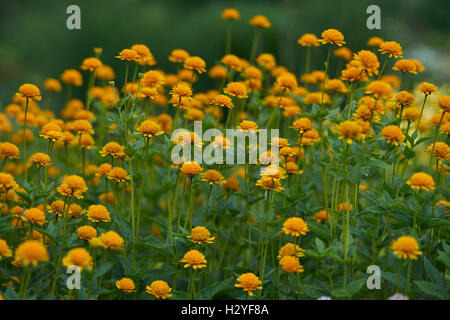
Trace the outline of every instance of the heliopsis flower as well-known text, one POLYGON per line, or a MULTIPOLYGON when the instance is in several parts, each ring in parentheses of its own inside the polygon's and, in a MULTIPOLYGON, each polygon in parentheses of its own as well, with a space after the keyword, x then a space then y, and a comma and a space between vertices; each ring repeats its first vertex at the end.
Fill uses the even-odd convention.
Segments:
POLYGON ((175 49, 173 50, 172 51, 170 57, 169 55, 169 59, 171 62, 178 63, 184 63, 186 59, 190 57, 190 55, 186 50, 180 49, 175 49))
POLYGON ((41 99, 41 95, 40 91, 38 87, 32 84, 24 84, 20 86, 19 89, 18 95, 29 100, 33 100, 40 101, 41 99))
POLYGON ((422 172, 416 172, 418 173, 414 173, 411 177, 407 182, 407 183, 412 189, 429 191, 434 190, 435 186, 434 180, 433 180, 432 176, 426 173, 422 172))
POLYGON ((227 75, 227 70, 224 66, 220 65, 216 65, 216 66, 211 67, 208 72, 208 76, 212 79, 224 79, 227 75))
POLYGON ((339 135, 339 139, 344 140, 349 144, 352 144, 353 141, 357 141, 363 139, 364 137, 361 126, 359 125, 357 121, 346 120, 337 125, 335 129, 339 135))
POLYGON ((237 10, 233 8, 227 8, 223 10, 221 15, 222 19, 227 20, 236 20, 240 19, 240 15, 238 11, 239 10, 237 10))
POLYGON ((422 251, 419 251, 419 246, 417 241, 414 237, 410 236, 402 236, 393 241, 391 248, 392 249, 394 254, 396 255, 401 259, 408 259, 417 260, 418 255, 422 255, 422 251))
POLYGON ((332 45, 335 44, 339 46, 341 46, 345 43, 343 34, 339 31, 335 29, 328 29, 324 31, 323 31, 321 35, 322 39, 319 39, 319 42, 323 44, 328 44, 332 45))
POLYGON ((291 235, 295 237, 298 237, 305 234, 310 231, 309 230, 307 225, 303 219, 298 217, 291 217, 286 220, 283 224, 283 226, 282 231, 287 235, 291 235))
POLYGON ((256 58, 256 62, 266 70, 271 70, 276 66, 276 62, 275 58, 272 54, 268 53, 262 53, 256 58))
POLYGON ((428 147, 428 151, 429 151, 433 152, 433 156, 439 161, 443 161, 447 160, 448 162, 450 159, 450 147, 444 142, 440 142, 440 141, 433 144, 432 144, 428 147))
POLYGON ((343 59, 347 61, 350 61, 352 58, 352 52, 349 48, 345 47, 340 47, 336 49, 333 52, 335 56, 343 59))
POLYGON ((367 85, 365 92, 367 94, 372 94, 375 98, 388 99, 393 95, 392 87, 388 84, 379 80, 376 80, 371 82, 367 85))
POLYGON ((380 64, 376 55, 372 52, 368 50, 362 50, 355 54, 354 55, 354 60, 358 61, 361 65, 362 69, 367 72, 368 76, 372 76, 373 74, 377 75, 380 64))
POLYGON ((200 252, 197 250, 190 250, 184 255, 183 259, 180 260, 180 262, 185 263, 184 268, 192 267, 194 270, 207 267, 206 266, 207 260, 206 260, 204 255, 200 252))
POLYGON ((62 81, 67 84, 79 87, 80 86, 83 84, 82 77, 81 73, 78 70, 74 69, 67 69, 62 73, 61 78, 62 81))
POLYGON ((438 98, 437 102, 439 107, 441 108, 443 112, 450 112, 450 95, 445 95, 447 96, 442 96, 438 98))
POLYGON ((263 28, 270 28, 271 26, 271 24, 267 17, 266 17, 262 15, 256 15, 251 19, 249 23, 253 26, 263 28))
POLYGON ((191 97, 192 95, 192 90, 188 85, 181 83, 173 87, 170 93, 172 96, 177 98, 177 100, 181 97, 191 97))
POLYGON ((215 184, 221 183, 222 182, 224 178, 222 174, 219 172, 213 169, 209 169, 211 170, 207 170, 206 172, 201 174, 202 178, 202 179, 200 180, 205 181, 212 185, 215 184))
POLYGON ((62 89, 61 84, 57 79, 51 78, 49 78, 45 80, 44 84, 44 88, 49 91, 57 92, 61 92, 62 89))
POLYGON ((132 61, 139 61, 140 59, 139 55, 135 50, 129 49, 123 49, 116 58, 120 59, 120 60, 129 62, 132 61))
POLYGON ((344 80, 352 82, 357 81, 368 81, 367 75, 359 68, 357 67, 349 67, 341 71, 341 79, 344 80))
POLYGON ((98 58, 93 57, 89 57, 89 58, 84 59, 80 68, 83 70, 94 71, 99 68, 101 68, 103 64, 102 63, 98 58))
POLYGON ((120 167, 114 167, 108 172, 107 177, 109 179, 114 180, 117 182, 126 182, 126 180, 130 180, 131 178, 127 171, 124 169, 120 167))
POLYGON ((383 54, 387 54, 390 56, 388 57, 402 58, 402 54, 403 54, 402 48, 400 44, 394 41, 386 41, 382 43, 381 43, 379 47, 379 51, 383 54))
POLYGON ((88 189, 85 180, 81 177, 77 175, 73 175, 69 176, 65 176, 61 184, 57 189, 58 192, 64 196, 75 197, 78 199, 82 199, 83 197, 83 193, 85 193, 88 189))
POLYGON ((278 86, 285 91, 291 91, 295 90, 298 84, 295 76, 289 73, 284 73, 286 74, 283 74, 276 79, 276 85, 278 86))
POLYGON ((325 90, 327 90, 329 92, 338 92, 342 94, 346 94, 348 93, 348 89, 344 82, 342 80, 338 79, 331 79, 327 81, 325 85, 325 90))
POLYGON ((367 41, 367 45, 370 46, 378 47, 385 41, 382 38, 376 36, 369 38, 369 40, 367 41))
POLYGON ((224 93, 231 96, 234 96, 241 99, 246 98, 248 98, 247 92, 247 88, 244 83, 240 82, 229 82, 225 88, 223 90, 224 93))
POLYGON ((0 239, 0 261, 2 257, 3 257, 7 258, 12 256, 12 253, 6 241, 2 239, 0 239))
POLYGON ((297 43, 304 47, 319 46, 320 46, 319 41, 316 35, 309 33, 305 33, 307 34, 303 34, 297 41, 297 43))
POLYGON ((194 70, 198 72, 200 74, 206 71, 206 65, 205 61, 201 58, 197 56, 192 56, 187 58, 186 58, 184 62, 184 68, 190 70, 194 70))
POLYGON ((224 107, 228 107, 226 108, 233 109, 234 107, 234 103, 233 105, 232 99, 225 95, 220 94, 216 96, 213 99, 212 103, 217 106, 224 107))
POLYGON ((154 296, 158 299, 164 299, 169 298, 173 295, 169 293, 173 290, 169 287, 168 283, 162 280, 157 280, 152 282, 149 286, 146 286, 146 291, 148 294, 152 294, 154 296))
POLYGON ((294 273, 303 272, 304 270, 302 265, 300 264, 299 259, 293 256, 285 256, 280 259, 280 265, 283 271, 293 274, 294 273))
POLYGON ((86 120, 82 119, 78 119, 80 120, 75 120, 72 124, 72 129, 79 134, 87 133, 92 134, 94 134, 94 131, 90 122, 86 120))
POLYGON ((293 128, 299 132, 300 134, 304 134, 304 133, 309 131, 313 129, 314 127, 314 126, 311 120, 307 118, 299 118, 292 124, 292 128, 293 128))
POLYGON ((64 213, 64 201, 60 200, 56 200, 52 202, 48 208, 48 212, 53 213, 59 216, 63 215, 64 213))
POLYGON ((417 66, 415 62, 409 59, 401 59, 397 61, 393 67, 392 70, 406 72, 417 74, 417 66))
POLYGON ((262 176, 261 179, 257 180, 256 185, 257 186, 259 186, 266 190, 269 190, 278 192, 284 190, 284 188, 282 187, 279 179, 269 176, 262 176))
POLYGON ((109 231, 107 232, 102 234, 98 237, 96 238, 92 238, 89 242, 92 244, 101 246, 107 249, 115 250, 119 250, 123 249, 124 244, 124 240, 117 232, 113 231, 109 231))
POLYGON ((144 73, 143 77, 141 81, 144 87, 157 88, 161 86, 165 83, 165 78, 163 74, 159 71, 154 70, 150 70, 145 73, 144 73))
POLYGON ((237 127, 237 129, 243 132, 248 132, 252 133, 260 131, 259 130, 257 125, 254 121, 244 120, 242 121, 241 121, 237 127))
POLYGON ((322 223, 328 221, 329 217, 330 219, 330 214, 325 210, 319 210, 314 216, 314 220, 315 220, 322 223))
POLYGON ((305 255, 304 252, 304 250, 297 245, 292 243, 288 243, 284 245, 284 246, 280 248, 277 258, 280 259, 286 256, 299 257, 301 257, 305 255))
POLYGON ((190 177, 192 177, 200 173, 203 169, 199 164, 194 161, 190 161, 183 164, 180 170, 186 175, 190 177))
POLYGON ((20 152, 19 148, 14 144, 13 143, 5 142, 1 142, 0 145, 0 159, 4 159, 7 158, 12 159, 19 158, 20 152))
POLYGON ((33 165, 39 168, 43 167, 47 167, 51 165, 52 164, 51 159, 47 154, 41 153, 37 152, 39 153, 34 153, 29 159, 29 164, 32 165, 33 165))
POLYGON ((103 157, 110 156, 114 158, 125 158, 126 156, 125 151, 124 153, 125 147, 116 142, 110 142, 106 144, 105 144, 103 148, 99 152, 103 157))
POLYGON ((91 205, 88 209, 87 215, 88 219, 94 222, 107 222, 111 221, 110 216, 110 214, 106 207, 102 205, 91 205))
POLYGON ((241 288, 245 291, 251 296, 253 296, 253 291, 260 290, 262 290, 262 283, 258 276, 257 276, 253 273, 246 273, 242 274, 237 278, 238 284, 235 284, 235 287, 240 288, 241 288))
POLYGON ((54 122, 47 123, 49 124, 44 125, 39 134, 40 136, 50 140, 53 142, 59 141, 63 139, 63 137, 62 130, 60 126, 54 122))
POLYGON ((77 228, 76 232, 79 238, 83 240, 89 240, 97 236, 97 231, 94 227, 87 225, 77 228))
POLYGON ((420 109, 416 107, 409 107, 404 109, 402 114, 402 118, 411 122, 414 122, 418 120, 420 115, 420 109))
POLYGON ((243 66, 242 63, 241 59, 235 55, 231 54, 227 54, 222 58, 220 62, 225 65, 232 69, 233 69, 239 72, 241 71, 243 66))
POLYGON ((211 234, 208 229, 202 226, 199 226, 192 229, 191 234, 187 237, 190 238, 192 242, 198 244, 211 243, 214 241, 215 237, 211 236, 211 234))
POLYGON ((122 292, 130 293, 135 292, 135 285, 133 280, 125 277, 117 281, 116 282, 115 284, 118 289, 124 291, 122 292))
POLYGON ((30 222, 28 223, 33 224, 42 225, 47 222, 46 219, 44 212, 38 208, 32 208, 25 210, 22 215, 24 220, 30 222))
POLYGON ((142 135, 147 138, 151 138, 152 136, 156 136, 160 135, 164 133, 165 132, 161 130, 161 126, 157 123, 151 120, 146 120, 141 123, 137 129, 138 133, 142 135))
POLYGON ((424 93, 425 95, 429 95, 433 93, 438 94, 436 85, 435 85, 432 83, 426 82, 422 82, 418 87, 420 92, 424 93))
POLYGON ((47 262, 49 259, 48 253, 46 248, 41 242, 34 240, 27 240, 18 246, 15 251, 15 256, 14 260, 21 264, 19 265, 27 266, 31 264, 33 266, 37 266, 41 262, 47 262))
POLYGON ((390 125, 385 127, 380 131, 382 138, 383 139, 387 140, 388 143, 392 143, 397 146, 404 143, 405 137, 405 136, 402 131, 398 126, 394 125, 390 125))
POLYGON ((84 248, 77 248, 70 250, 68 253, 62 260, 63 265, 67 267, 74 265, 78 266, 79 270, 87 269, 91 270, 93 266, 93 261, 92 257, 88 251, 84 248))

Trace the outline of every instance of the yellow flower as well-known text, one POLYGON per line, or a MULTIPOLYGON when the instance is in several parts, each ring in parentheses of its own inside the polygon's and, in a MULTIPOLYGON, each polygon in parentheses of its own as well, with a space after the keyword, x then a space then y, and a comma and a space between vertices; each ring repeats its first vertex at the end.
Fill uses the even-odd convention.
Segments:
POLYGON ((303 34, 297 41, 297 43, 304 47, 319 46, 320 46, 318 39, 316 35, 309 33, 305 33, 307 34, 303 34))
POLYGON ((292 243, 288 243, 281 247, 280 249, 277 258, 280 259, 286 256, 299 257, 301 257, 305 255, 304 252, 304 250, 297 245, 296 245, 292 243))
POLYGON ((238 11, 239 10, 237 10, 233 8, 227 8, 223 10, 221 15, 222 19, 227 20, 235 20, 240 19, 240 15, 238 11))
POLYGON ((133 280, 125 277, 115 282, 117 288, 127 293, 131 293, 136 291, 135 289, 135 285, 133 280))
POLYGON ((211 234, 208 229, 202 226, 198 226, 194 228, 193 228, 190 235, 187 237, 190 238, 192 242, 198 244, 209 243, 213 243, 215 237, 211 236, 211 234))
POLYGON ((293 274, 294 273, 302 272, 304 271, 303 266, 302 266, 297 258, 293 256, 284 256, 284 257, 280 259, 280 265, 283 271, 293 274))
POLYGON ((58 192, 64 196, 75 197, 78 199, 82 199, 83 197, 83 193, 84 193, 89 189, 86 185, 86 183, 83 178, 77 175, 72 175, 70 176, 65 176, 61 184, 57 189, 58 192))
POLYGON ((202 178, 202 181, 205 181, 212 185, 213 184, 217 184, 222 182, 224 178, 222 174, 219 172, 213 169, 209 169, 211 170, 207 170, 206 172, 201 174, 202 178))
POLYGON ((44 84, 44 88, 49 91, 57 92, 61 92, 62 90, 61 84, 57 79, 51 78, 49 78, 45 80, 44 84))
POLYGON ((152 282, 149 286, 146 286, 146 292, 153 295, 158 299, 164 299, 169 298, 173 295, 169 293, 173 290, 169 287, 168 283, 162 280, 157 280, 152 282))
POLYGON ((282 89, 288 92, 290 91, 294 91, 297 87, 298 86, 297 81, 295 76, 289 73, 284 73, 286 74, 283 74, 276 79, 276 85, 280 87, 282 89))
POLYGON ((205 268, 206 266, 207 261, 202 253, 197 250, 190 250, 184 255, 183 259, 180 260, 180 262, 185 263, 184 268, 192 267, 194 270, 202 268, 205 268))
POLYGON ((343 59, 347 61, 350 61, 352 58, 352 52, 349 48, 345 47, 340 47, 336 49, 333 52, 335 56, 343 59))
POLYGON ((87 133, 92 134, 94 134, 94 131, 90 122, 84 119, 78 119, 80 120, 75 120, 72 125, 73 126, 73 130, 75 131, 79 134, 87 133))
POLYGON ((115 57, 123 61, 139 61, 140 59, 139 55, 135 50, 129 49, 125 49, 123 50, 115 57))
POLYGON ((169 59, 171 62, 178 63, 184 63, 187 58, 191 56, 190 55, 186 50, 180 49, 174 49, 169 57, 169 59))
POLYGON ((30 165, 34 165, 39 168, 42 167, 46 167, 51 165, 52 164, 51 159, 47 154, 41 153, 37 152, 39 153, 34 153, 29 159, 29 163, 30 165))
POLYGON ((7 142, 1 142, 0 145, 0 159, 10 158, 11 159, 19 158, 20 151, 18 147, 15 144, 7 142))
POLYGON ((216 96, 213 99, 212 103, 217 106, 226 107, 230 109, 234 109, 234 105, 232 101, 229 97, 225 95, 220 94, 216 96))
POLYGON ((248 98, 247 92, 247 88, 244 83, 240 82, 229 82, 226 87, 223 90, 224 93, 229 95, 232 96, 243 99, 244 98, 248 98))
POLYGON ((101 68, 103 64, 102 63, 99 59, 94 57, 92 57, 84 59, 80 68, 83 70, 94 71, 99 68, 101 68))
POLYGON ((76 248, 71 250, 70 250, 67 255, 63 258, 62 262, 64 266, 68 267, 74 265, 78 266, 80 270, 87 269, 91 270, 93 266, 93 260, 90 254, 86 249, 82 248, 76 248))
POLYGON ((339 139, 344 140, 349 144, 352 144, 353 141, 357 141, 363 139, 364 137, 361 126, 356 122, 358 121, 345 120, 338 125, 336 126, 336 130, 339 135, 339 139))
POLYGON ((206 71, 206 65, 205 61, 201 58, 197 56, 192 56, 187 58, 186 58, 184 62, 184 68, 190 70, 194 70, 198 72, 200 74, 206 71))
POLYGON ((237 127, 237 129, 244 132, 248 132, 252 133, 260 131, 259 130, 257 125, 254 121, 244 120, 242 121, 241 121, 237 127))
POLYGON ((74 69, 68 69, 64 71, 61 76, 61 80, 65 83, 69 85, 77 86, 78 87, 82 85, 83 83, 82 76, 80 72, 78 70, 74 69))
POLYGON ((291 217, 286 220, 283 224, 283 226, 282 231, 287 235, 291 235, 295 237, 298 237, 305 234, 310 231, 309 230, 307 225, 303 219, 298 217, 291 217))
POLYGON ((192 177, 200 173, 203 169, 199 164, 193 161, 190 161, 183 164, 180 170, 186 175, 190 177, 192 177))
POLYGON ((408 107, 403 110, 402 118, 409 121, 413 122, 418 120, 420 115, 420 109, 416 107, 408 107))
POLYGON ((170 94, 178 99, 180 97, 191 97, 192 95, 192 90, 188 85, 181 83, 173 87, 172 88, 170 94))
POLYGON ((392 70, 406 72, 417 74, 417 67, 416 63, 412 60, 408 59, 401 59, 397 61, 393 67, 392 70))
POLYGON ((233 176, 227 179, 222 182, 222 187, 227 191, 238 191, 240 190, 240 186, 239 182, 237 178, 233 176))
POLYGON ((344 203, 340 203, 338 209, 339 212, 343 212, 348 210, 349 212, 353 211, 353 205, 351 203, 348 205, 347 206, 347 202, 342 202, 344 203))
POLYGON ((314 220, 316 220, 318 222, 323 222, 321 223, 328 221, 329 217, 330 219, 330 214, 325 210, 319 210, 314 216, 314 220))
POLYGON ((328 29, 324 31, 323 31, 321 35, 322 37, 323 38, 318 40, 323 44, 328 44, 332 45, 335 44, 339 46, 341 46, 346 43, 342 40, 344 40, 344 35, 339 31, 335 29, 328 29))
POLYGON ((91 242, 96 243, 103 247, 107 249, 118 250, 124 249, 123 248, 124 244, 124 240, 119 234, 114 231, 109 231, 107 232, 102 234, 97 238, 93 238, 88 242, 93 243, 91 242))
POLYGON ((276 65, 275 57, 271 54, 269 53, 262 53, 256 58, 256 62, 266 70, 272 70, 276 65))
POLYGON ((62 129, 59 125, 54 122, 47 123, 49 124, 44 125, 39 134, 40 136, 50 140, 53 142, 62 140, 64 136, 63 137, 62 129))
POLYGON ((22 215, 25 221, 27 221, 31 224, 35 224, 42 225, 47 222, 46 219, 45 215, 43 211, 37 208, 31 208, 26 210, 25 210, 22 215))
POLYGON ((156 88, 163 85, 165 82, 165 78, 163 74, 159 71, 153 70, 152 70, 145 72, 141 81, 143 86, 146 87, 156 88))
POLYGON ((422 82, 418 87, 420 92, 424 93, 425 95, 429 95, 433 93, 438 94, 436 85, 435 85, 432 83, 426 82, 422 82))
POLYGON ((106 207, 102 205, 91 205, 88 209, 87 215, 89 220, 93 221, 94 222, 109 222, 111 221, 110 216, 110 214, 106 207))
POLYGON ((402 236, 392 242, 391 249, 392 249, 394 254, 398 256, 401 259, 408 259, 417 260, 417 257, 423 253, 419 250, 419 246, 416 239, 414 237, 410 236, 402 236))
POLYGON ((390 85, 384 82, 379 80, 376 80, 371 82, 367 85, 365 92, 367 94, 372 94, 375 98, 388 99, 394 94, 390 85))
POLYGON ((373 37, 372 37, 367 41, 367 45, 370 46, 378 47, 385 41, 382 38, 375 36, 373 37))
POLYGON ((41 99, 41 95, 40 91, 38 87, 32 84, 24 84, 20 86, 19 89, 18 95, 29 100, 33 100, 40 101, 41 99))
POLYGON ((10 189, 16 189, 19 187, 18 186, 12 175, 7 173, 1 172, 0 173, 0 191, 5 193, 10 189))
POLYGON ((34 240, 28 240, 18 246, 15 251, 15 260, 19 263, 24 266, 29 266, 27 265, 37 266, 38 263, 43 262, 47 262, 49 259, 48 253, 46 248, 41 242, 34 240))
POLYGON ((114 158, 119 158, 119 159, 127 157, 124 151, 125 147, 116 142, 110 142, 106 144, 105 144, 103 148, 99 152, 103 157, 110 156, 114 158))
POLYGON ((126 182, 126 180, 130 180, 131 178, 127 171, 124 169, 120 167, 114 167, 108 172, 107 177, 109 179, 114 180, 117 182, 126 182))
POLYGON ((241 59, 235 55, 231 54, 227 54, 221 59, 221 63, 227 66, 232 69, 234 69, 239 72, 241 71, 243 66, 242 63, 241 59))
POLYGON ((418 173, 414 173, 411 177, 407 182, 407 183, 412 189, 429 191, 434 190, 434 189, 435 184, 433 178, 429 174, 422 172, 416 172, 418 173))
POLYGON ((226 76, 228 71, 227 70, 224 66, 220 65, 216 65, 216 66, 211 67, 208 72, 208 76, 212 79, 224 79, 226 76))
POLYGON ((402 48, 400 44, 394 41, 385 41, 379 45, 379 51, 383 54, 387 54, 390 56, 388 57, 402 58, 402 54, 403 54, 402 48))
POLYGON ((256 15, 251 19, 249 23, 253 26, 263 28, 270 28, 271 26, 271 24, 267 17, 266 17, 262 15, 256 15))
POLYGON ((355 54, 354 55, 354 60, 360 62, 362 69, 367 72, 368 76, 372 76, 373 74, 377 75, 380 64, 376 55, 372 52, 368 50, 362 50, 355 54))
POLYGON ((444 112, 450 112, 450 95, 445 95, 447 96, 442 96, 438 98, 438 105, 442 110, 444 112))
POLYGON ((64 213, 64 201, 60 200, 55 200, 57 201, 53 201, 48 208, 48 212, 54 213, 59 216, 63 215, 64 213))
POLYGON ((5 258, 13 256, 12 255, 12 253, 6 241, 2 239, 0 239, 0 261, 2 257, 6 257, 5 258))
POLYGON ((137 130, 139 134, 140 134, 147 138, 151 138, 152 136, 156 136, 160 135, 164 133, 161 129, 160 125, 157 123, 151 120, 144 120, 139 126, 137 130))
POLYGON ((235 287, 240 288, 241 288, 245 291, 251 296, 253 296, 253 291, 260 290, 262 290, 262 283, 258 276, 257 276, 253 273, 246 273, 242 274, 237 278, 238 284, 235 284, 235 287))
POLYGON ((295 121, 294 122, 292 126, 295 130, 299 131, 300 134, 305 133, 313 129, 314 127, 314 126, 311 120, 307 118, 300 118, 295 121))
POLYGON ((279 179, 269 176, 262 176, 261 179, 257 180, 257 181, 256 185, 262 187, 263 189, 270 190, 278 192, 284 190, 284 188, 282 187, 279 179))
POLYGON ((89 240, 97 236, 97 231, 94 227, 87 225, 77 228, 76 232, 79 238, 83 240, 89 240))
POLYGON ((392 143, 396 145, 397 146, 404 143, 405 137, 405 136, 402 131, 398 126, 394 125, 391 125, 384 127, 380 132, 382 139, 384 139, 388 141, 388 143, 392 143))

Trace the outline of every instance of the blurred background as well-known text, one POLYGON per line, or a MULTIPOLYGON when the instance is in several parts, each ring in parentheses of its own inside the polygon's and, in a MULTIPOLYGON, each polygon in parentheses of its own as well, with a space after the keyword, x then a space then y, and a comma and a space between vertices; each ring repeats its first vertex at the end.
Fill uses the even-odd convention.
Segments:
MULTIPOLYGON (((115 69, 120 85, 124 66, 114 57, 119 51, 136 43, 142 43, 149 46, 158 63, 157 67, 169 72, 175 72, 175 66, 166 59, 172 49, 182 48, 205 59, 209 68, 224 56, 225 32, 226 22, 220 18, 222 10, 229 7, 238 9, 242 18, 233 24, 232 53, 248 59, 255 28, 247 23, 256 14, 266 15, 272 23, 272 28, 264 31, 258 52, 269 52, 275 54, 278 63, 297 73, 301 72, 304 65, 304 51, 296 42, 303 33, 314 33, 319 36, 322 31, 328 28, 337 28, 343 32, 348 46, 355 51, 365 48, 367 39, 372 36, 379 36, 387 40, 396 40, 402 44, 405 58, 416 58, 422 61, 427 69, 418 79, 442 84, 449 81, 450 61, 450 0, 383 0, 239 0, 123 0, 119 1, 103 0, 39 0, 0 0, 0 109, 10 102, 11 97, 22 83, 31 82, 42 87, 45 78, 52 77, 58 78, 65 68, 79 68, 83 58, 93 56, 93 47, 103 47, 102 61, 115 69), (366 26, 366 7, 376 3, 381 9, 381 30, 368 30, 366 26), (81 30, 68 30, 66 26, 67 6, 77 4, 81 9, 81 30)), ((313 69, 322 69, 326 53, 324 48, 313 50, 313 69)))

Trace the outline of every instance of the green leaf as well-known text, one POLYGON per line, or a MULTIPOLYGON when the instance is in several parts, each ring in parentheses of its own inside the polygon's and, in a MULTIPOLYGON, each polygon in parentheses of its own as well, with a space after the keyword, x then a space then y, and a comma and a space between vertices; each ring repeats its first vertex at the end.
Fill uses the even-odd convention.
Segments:
POLYGON ((442 286, 443 283, 445 283, 445 279, 444 279, 436 268, 432 265, 428 259, 424 256, 423 259, 425 270, 431 281, 436 284, 440 286, 442 286))
POLYGON ((198 292, 197 298, 201 300, 206 300, 213 299, 215 295, 216 295, 220 292, 230 287, 233 280, 233 278, 231 278, 218 282, 216 282, 212 285, 204 287, 199 293, 198 292))
POLYGON ((99 267, 95 269, 94 278, 97 278, 101 276, 107 272, 112 268, 114 264, 111 262, 109 261, 99 267))
POLYGON ((447 300, 447 295, 448 297, 446 290, 442 291, 442 287, 439 286, 433 283, 425 281, 414 281, 415 284, 425 293, 443 300, 447 300))
POLYGON ((363 278, 352 281, 352 282, 349 283, 347 287, 347 291, 349 292, 350 296, 352 296, 360 290, 365 282, 365 279, 363 278))
POLYGON ((10 284, 7 288, 3 295, 6 301, 7 300, 19 300, 19 298, 17 294, 13 288, 12 284, 10 284))

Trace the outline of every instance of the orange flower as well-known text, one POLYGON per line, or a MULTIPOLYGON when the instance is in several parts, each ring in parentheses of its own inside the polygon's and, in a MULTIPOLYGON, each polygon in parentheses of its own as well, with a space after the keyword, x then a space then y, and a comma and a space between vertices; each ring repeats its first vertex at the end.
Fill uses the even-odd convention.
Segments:
POLYGON ((271 24, 267 17, 266 17, 262 15, 256 15, 251 19, 249 23, 253 26, 263 28, 270 28, 271 26, 271 24))
POLYGON ((33 100, 40 101, 41 99, 41 95, 40 91, 38 87, 32 84, 24 84, 20 86, 19 89, 18 95, 29 100, 33 100))
POLYGON ((125 49, 123 50, 115 57, 123 61, 129 61, 127 62, 134 61, 139 61, 140 59, 139 55, 135 50, 129 49, 125 49))
POLYGON ((206 71, 206 65, 205 61, 201 58, 197 56, 193 56, 186 58, 184 62, 184 68, 188 69, 189 70, 194 70, 198 72, 200 74, 206 71))
POLYGON ((131 178, 127 171, 124 169, 120 167, 114 167, 108 172, 107 177, 109 179, 114 180, 117 182, 125 182, 131 178))
POLYGON ((320 46, 318 39, 316 35, 309 33, 305 33, 307 34, 303 34, 296 42, 302 46, 307 47, 316 46, 314 47, 320 46))
POLYGON ((341 46, 346 43, 342 40, 344 40, 344 36, 339 30, 335 29, 328 29, 324 31, 323 31, 321 35, 322 37, 323 38, 318 40, 323 44, 328 44, 332 45, 335 44, 339 46, 341 46))
POLYGON ((101 68, 103 64, 102 63, 99 59, 94 57, 92 57, 84 59, 80 68, 83 70, 94 71, 99 68, 101 68))
POLYGON ((435 184, 433 178, 429 174, 422 172, 416 172, 418 173, 414 173, 411 177, 407 182, 407 183, 412 189, 429 191, 434 190, 434 189, 435 184))
POLYGON ((223 10, 221 15, 222 19, 227 20, 235 20, 240 19, 240 15, 238 11, 239 10, 237 10, 233 8, 227 8, 223 10))
POLYGON ((394 41, 386 41, 382 43, 381 43, 379 47, 380 47, 378 51, 379 51, 383 54, 387 54, 390 56, 388 57, 402 58, 402 54, 403 54, 402 48, 400 44, 394 41))

